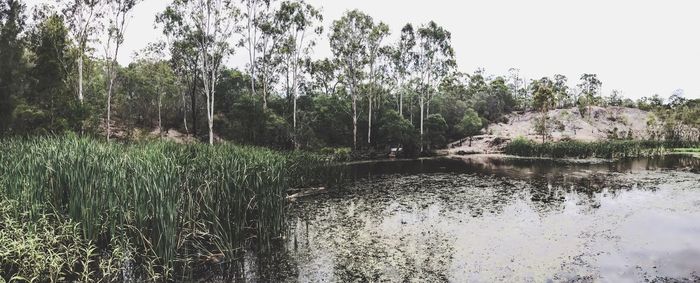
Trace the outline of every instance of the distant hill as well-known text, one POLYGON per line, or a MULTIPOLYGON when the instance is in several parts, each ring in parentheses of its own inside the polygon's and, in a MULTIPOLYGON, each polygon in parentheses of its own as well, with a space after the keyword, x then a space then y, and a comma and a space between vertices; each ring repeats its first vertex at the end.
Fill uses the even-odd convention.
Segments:
MULTIPOLYGON (((590 115, 586 113, 582 116, 578 108, 557 109, 548 111, 547 127, 550 135, 547 141, 558 141, 564 139, 570 139, 584 141, 598 141, 616 137, 620 138, 649 139, 648 121, 659 121, 653 113, 635 108, 617 107, 603 107, 593 106, 590 115)), ((448 149, 449 153, 483 153, 498 152, 509 141, 518 137, 522 137, 541 142, 542 136, 535 131, 535 121, 543 116, 541 112, 528 111, 523 113, 513 113, 506 116, 508 122, 489 125, 484 131, 484 135, 474 137, 471 148, 468 141, 458 141, 451 144, 448 149)))

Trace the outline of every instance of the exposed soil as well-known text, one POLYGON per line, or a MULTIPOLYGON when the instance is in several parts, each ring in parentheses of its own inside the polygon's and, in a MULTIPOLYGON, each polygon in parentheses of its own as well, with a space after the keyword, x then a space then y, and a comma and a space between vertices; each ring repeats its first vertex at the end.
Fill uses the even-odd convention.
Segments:
MULTIPOLYGON (((621 138, 628 137, 630 132, 633 139, 645 139, 649 137, 647 129, 647 122, 653 113, 634 108, 616 107, 596 107, 591 107, 591 113, 582 116, 577 108, 560 109, 550 110, 547 114, 550 132, 549 141, 558 141, 564 139, 570 139, 584 141, 597 141, 606 140, 612 135, 616 135, 621 138)), ((542 113, 529 111, 524 113, 512 113, 507 116, 508 123, 492 124, 485 130, 485 134, 473 137, 472 145, 470 147, 468 139, 451 143, 443 153, 450 155, 466 155, 480 153, 496 153, 501 152, 504 146, 513 139, 521 137, 540 142, 543 138, 535 132, 535 120, 542 117, 542 113)))

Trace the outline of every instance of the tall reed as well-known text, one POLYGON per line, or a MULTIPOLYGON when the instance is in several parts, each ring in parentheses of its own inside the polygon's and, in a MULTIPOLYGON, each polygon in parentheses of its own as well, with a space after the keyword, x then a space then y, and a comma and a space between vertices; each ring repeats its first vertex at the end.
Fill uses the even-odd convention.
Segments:
MULTIPOLYGON (((342 175, 333 160, 301 152, 284 154, 265 149, 224 144, 215 146, 199 145, 183 145, 161 142, 128 145, 98 142, 90 138, 67 137, 0 140, 3 151, 0 155, 0 193, 17 202, 19 207, 33 217, 39 217, 49 210, 65 214, 78 223, 85 240, 95 243, 105 253, 117 250, 132 250, 141 255, 154 254, 160 266, 157 271, 162 276, 172 278, 174 270, 183 275, 192 265, 204 262, 213 257, 218 261, 234 263, 250 238, 261 251, 273 250, 272 243, 284 232, 284 212, 286 204, 286 191, 290 186, 301 187, 337 183, 342 175)), ((138 264, 141 259, 133 255, 125 260, 138 264)))
POLYGON ((663 154, 675 147, 691 145, 691 143, 678 141, 621 140, 592 142, 572 141, 566 141, 539 143, 522 138, 518 138, 509 143, 505 148, 505 153, 513 155, 535 157, 574 158, 606 158, 611 159, 646 156, 663 154))

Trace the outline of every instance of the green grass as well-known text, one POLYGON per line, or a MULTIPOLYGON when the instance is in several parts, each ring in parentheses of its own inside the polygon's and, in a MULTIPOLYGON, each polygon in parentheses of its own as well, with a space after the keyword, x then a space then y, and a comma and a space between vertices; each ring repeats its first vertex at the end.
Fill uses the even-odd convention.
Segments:
MULTIPOLYGON (((51 212, 66 216, 75 223, 82 240, 95 245, 96 253, 119 262, 132 262, 140 269, 136 271, 150 278, 182 278, 209 255, 223 255, 224 262, 233 263, 240 257, 243 246, 252 240, 261 252, 273 250, 273 244, 284 232, 285 197, 287 188, 336 184, 342 180, 342 168, 329 158, 307 153, 281 153, 265 149, 226 144, 214 146, 200 145, 183 145, 161 142, 128 145, 98 142, 88 138, 61 137, 55 138, 12 139, 0 142, 3 149, 0 159, 0 193, 17 204, 14 215, 36 220, 51 212)), ((110 274, 97 270, 91 276, 102 279, 110 274)), ((2 277, 12 276, 3 269, 0 273, 2 277)))
POLYGON ((693 145, 693 142, 663 141, 650 141, 622 140, 593 142, 567 141, 540 143, 521 138, 517 138, 506 146, 505 153, 513 155, 533 157, 576 158, 602 158, 613 159, 664 154, 679 146, 693 145))

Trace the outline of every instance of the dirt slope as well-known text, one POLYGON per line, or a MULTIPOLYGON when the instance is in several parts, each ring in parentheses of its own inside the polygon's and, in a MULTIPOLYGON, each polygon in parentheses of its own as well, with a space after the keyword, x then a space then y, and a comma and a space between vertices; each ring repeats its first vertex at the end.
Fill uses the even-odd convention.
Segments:
MULTIPOLYGON (((648 137, 647 128, 647 122, 653 114, 649 112, 634 108, 614 107, 592 107, 590 115, 586 114, 582 117, 578 109, 574 108, 549 110, 548 114, 548 127, 551 135, 550 140, 571 139, 585 141, 593 141, 606 140, 611 135, 615 134, 619 137, 627 137, 631 131, 633 139, 643 139, 648 137)), ((491 124, 484 131, 484 135, 475 136, 470 148, 468 140, 455 142, 449 145, 447 153, 451 154, 490 153, 499 152, 506 143, 514 138, 521 137, 541 142, 542 137, 536 133, 534 125, 537 118, 541 117, 542 113, 538 112, 526 112, 524 113, 514 113, 507 116, 508 123, 491 124)))

